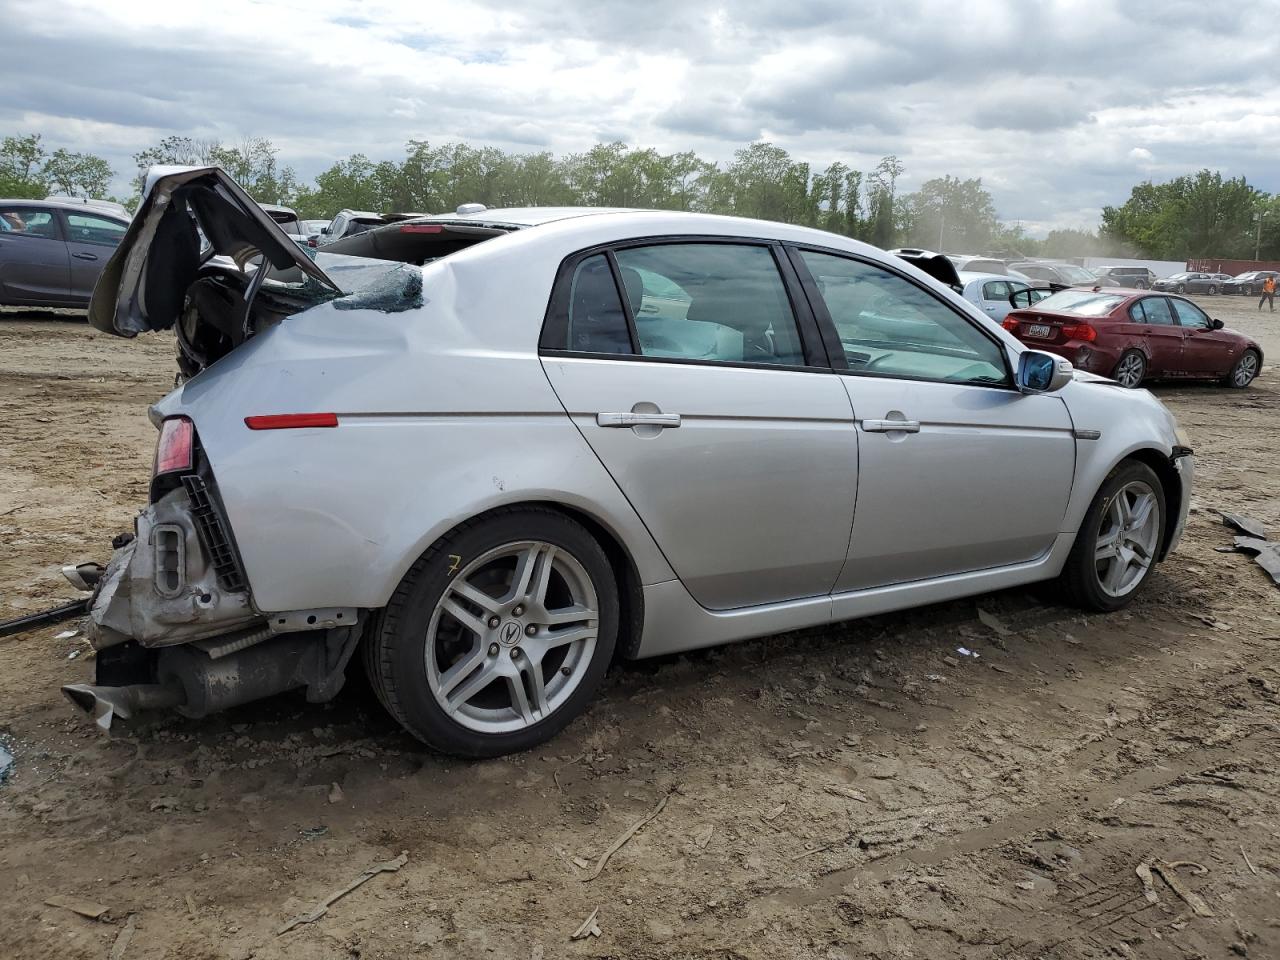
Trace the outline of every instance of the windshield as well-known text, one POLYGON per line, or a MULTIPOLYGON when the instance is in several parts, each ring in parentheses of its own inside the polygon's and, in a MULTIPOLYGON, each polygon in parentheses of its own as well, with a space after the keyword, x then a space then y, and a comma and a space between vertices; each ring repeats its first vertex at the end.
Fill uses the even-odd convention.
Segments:
POLYGON ((1099 278, 1089 270, 1070 264, 1062 264, 1060 265, 1055 265, 1055 269, 1065 278, 1072 283, 1095 283, 1099 278))
POLYGON ((1245 280, 1252 279, 1256 276, 1256 271, 1251 271, 1242 273, 1236 276, 1235 279, 1245 280))
POLYGON ((1036 309, 1089 317, 1098 317, 1110 314, 1116 307, 1123 303, 1126 297, 1109 294, 1095 293, 1091 291, 1065 290, 1045 298, 1036 305, 1036 309))

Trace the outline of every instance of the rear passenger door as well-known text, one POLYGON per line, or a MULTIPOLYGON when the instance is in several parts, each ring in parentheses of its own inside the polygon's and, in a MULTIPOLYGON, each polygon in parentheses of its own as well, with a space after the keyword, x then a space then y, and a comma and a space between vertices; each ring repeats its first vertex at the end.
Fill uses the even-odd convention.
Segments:
POLYGON ((1063 400, 1053 395, 1023 395, 1015 388, 1006 347, 998 336, 927 287, 881 264, 830 251, 799 249, 792 258, 804 278, 820 324, 838 341, 829 350, 840 349, 841 379, 851 400, 859 438, 859 471, 857 501, 848 558, 836 586, 836 593, 941 577, 1036 560, 1052 547, 1062 528, 1076 461, 1073 425, 1063 400))
POLYGON ((675 243, 640 243, 587 252, 567 262, 558 279, 540 349, 546 374, 575 424, 636 510, 690 594, 705 608, 727 609, 829 594, 846 557, 857 483, 858 453, 848 396, 832 372, 803 296, 797 298, 792 269, 777 246, 766 242, 701 240, 675 243))
POLYGON ((1183 372, 1183 330, 1177 324, 1168 299, 1162 296, 1147 296, 1130 305, 1129 312, 1133 333, 1141 338, 1147 354, 1149 376, 1175 376, 1183 372))
POLYGON ((86 303, 91 297, 96 280, 107 260, 121 241, 127 228, 125 224, 116 220, 86 212, 62 211, 61 215, 68 248, 70 272, 70 292, 72 299, 86 303))
POLYGON ((0 258, 0 303, 20 305, 56 306, 68 304, 69 296, 69 266, 68 251, 53 209, 12 203, 0 205, 0 258))

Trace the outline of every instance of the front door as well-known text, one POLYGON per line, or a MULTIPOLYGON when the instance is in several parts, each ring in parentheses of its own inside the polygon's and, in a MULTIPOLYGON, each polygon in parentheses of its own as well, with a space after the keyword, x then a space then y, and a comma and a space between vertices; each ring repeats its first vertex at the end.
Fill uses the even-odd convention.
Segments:
POLYGON ((859 436, 859 483, 852 535, 846 564, 836 584, 837 593, 1017 564, 1039 558, 1052 546, 1061 529, 1071 488, 1075 461, 1073 426, 1065 404, 1058 397, 1022 395, 1014 387, 1006 349, 998 335, 921 285, 878 264, 828 252, 801 250, 796 255, 812 278, 822 309, 815 307, 820 324, 831 323, 849 368, 841 378, 851 400, 859 436))
POLYGON ((69 270, 68 253, 53 209, 27 206, 15 203, 0 205, 0 303, 32 305, 66 305, 68 301, 69 270))
POLYGON ((799 318, 810 330, 812 317, 793 308, 776 250, 768 244, 693 242, 625 247, 584 257, 562 275, 542 349, 547 376, 576 425, 636 510, 690 594, 706 608, 726 609, 828 594, 845 560, 857 483, 858 454, 849 401, 838 377, 818 364, 816 336, 801 338, 799 318))
POLYGON ((1193 377, 1225 376, 1232 366, 1233 338, 1213 329, 1211 319, 1201 310, 1191 302, 1170 297, 1170 303, 1177 318, 1183 335, 1183 367, 1186 374, 1193 377))
POLYGON ((122 239, 127 228, 125 224, 119 221, 87 212, 68 211, 63 213, 63 224, 66 236, 69 256, 71 297, 77 301, 88 302, 102 268, 122 239))

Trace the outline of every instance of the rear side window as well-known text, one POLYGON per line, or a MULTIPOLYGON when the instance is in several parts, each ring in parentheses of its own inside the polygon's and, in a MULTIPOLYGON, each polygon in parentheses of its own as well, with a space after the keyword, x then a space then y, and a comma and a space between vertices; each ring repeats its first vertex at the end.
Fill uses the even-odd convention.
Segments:
POLYGON ((0 207, 0 233, 9 236, 23 236, 56 240, 60 239, 53 210, 18 206, 0 207))
POLYGON ((626 315, 607 258, 603 253, 582 260, 575 271, 570 284, 567 349, 578 352, 612 354, 632 354, 633 350, 626 315))
POLYGON ((1150 297, 1139 301, 1130 308, 1130 316, 1136 322, 1157 325, 1173 325, 1175 322, 1166 299, 1161 297, 1150 297))
POLYGON ((772 251, 764 245, 687 243, 624 248, 615 252, 617 264, 634 318, 639 351, 643 356, 776 365, 803 365, 805 361, 795 317, 772 251))

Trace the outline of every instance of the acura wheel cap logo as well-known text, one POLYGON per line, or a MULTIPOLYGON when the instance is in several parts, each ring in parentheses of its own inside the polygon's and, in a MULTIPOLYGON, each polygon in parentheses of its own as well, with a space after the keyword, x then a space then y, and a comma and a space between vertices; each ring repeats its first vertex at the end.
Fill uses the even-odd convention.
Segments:
POLYGON ((501 642, 505 645, 510 646, 515 644, 520 638, 522 631, 521 626, 515 621, 507 621, 502 627, 500 633, 501 642))

